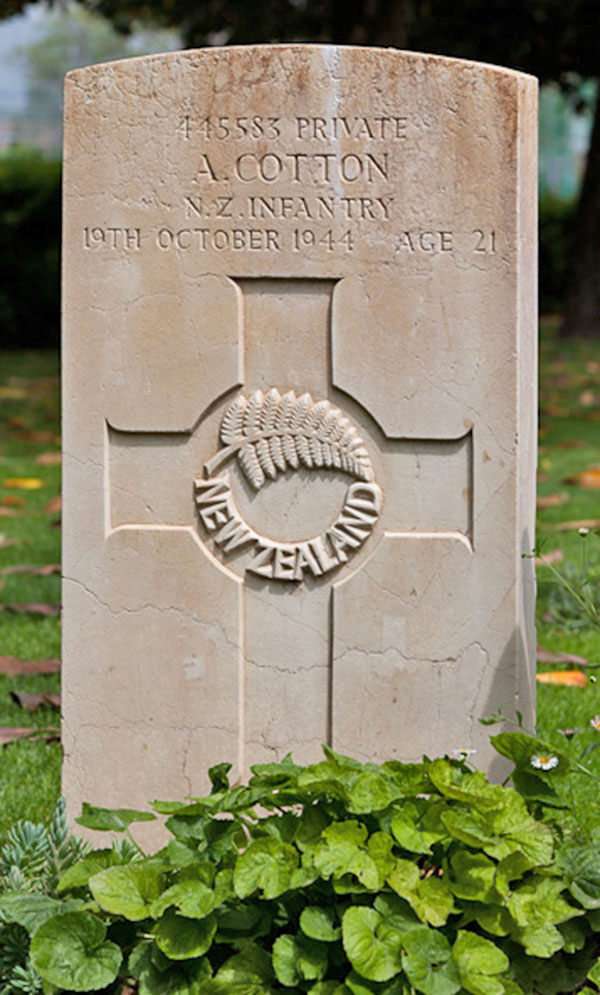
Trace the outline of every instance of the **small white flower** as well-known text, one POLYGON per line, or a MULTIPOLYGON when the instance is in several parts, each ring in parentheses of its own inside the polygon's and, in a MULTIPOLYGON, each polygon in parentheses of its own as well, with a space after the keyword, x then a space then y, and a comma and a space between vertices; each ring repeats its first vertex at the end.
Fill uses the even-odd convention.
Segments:
POLYGON ((465 748, 461 749, 452 749, 452 755, 458 759, 465 759, 470 756, 476 753, 478 751, 473 748, 465 748))
POLYGON ((558 766, 559 762, 558 757, 544 754, 537 754, 532 756, 530 762, 533 767, 543 770, 550 770, 558 766))
POLYGON ((590 725, 595 729, 600 731, 600 715, 597 715, 590 720, 590 725))
POLYGON ((590 529, 586 527, 580 527, 578 530, 579 535, 583 537, 584 537, 589 534, 590 529))

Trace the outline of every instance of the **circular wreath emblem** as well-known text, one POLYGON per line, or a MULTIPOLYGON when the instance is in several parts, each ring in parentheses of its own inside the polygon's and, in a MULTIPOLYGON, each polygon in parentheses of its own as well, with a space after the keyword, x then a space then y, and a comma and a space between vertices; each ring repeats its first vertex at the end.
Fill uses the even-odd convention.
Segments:
POLYGON ((279 580, 302 581, 306 575, 320 576, 342 565, 368 538, 380 513, 382 501, 381 490, 375 482, 371 460, 364 442, 349 418, 327 400, 314 401, 308 392, 297 397, 293 389, 282 393, 275 387, 264 393, 258 389, 248 397, 241 395, 226 409, 221 421, 219 437, 223 447, 204 465, 204 477, 194 480, 195 500, 200 521, 217 546, 226 554, 252 545, 253 555, 246 569, 263 576, 279 580), (334 522, 325 532, 307 540, 279 542, 260 535, 245 522, 235 506, 229 473, 223 470, 228 461, 235 458, 250 485, 258 491, 268 479, 275 479, 279 473, 301 469, 331 469, 345 473, 359 481, 348 487, 342 509, 334 522))

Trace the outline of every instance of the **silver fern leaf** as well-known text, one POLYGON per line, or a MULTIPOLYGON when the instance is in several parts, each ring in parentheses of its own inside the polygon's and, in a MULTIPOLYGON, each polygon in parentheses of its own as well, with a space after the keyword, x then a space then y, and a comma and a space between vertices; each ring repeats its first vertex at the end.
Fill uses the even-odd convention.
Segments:
POLYGON ((298 396, 291 389, 282 395, 276 388, 272 388, 265 394, 258 389, 248 397, 241 395, 225 410, 220 427, 220 439, 225 448, 219 451, 205 466, 209 476, 228 459, 235 454, 246 479, 258 491, 268 477, 272 479, 280 472, 303 466, 307 468, 335 468, 362 480, 369 481, 373 480, 373 470, 367 449, 355 426, 335 407, 327 400, 314 401, 309 392, 298 396))

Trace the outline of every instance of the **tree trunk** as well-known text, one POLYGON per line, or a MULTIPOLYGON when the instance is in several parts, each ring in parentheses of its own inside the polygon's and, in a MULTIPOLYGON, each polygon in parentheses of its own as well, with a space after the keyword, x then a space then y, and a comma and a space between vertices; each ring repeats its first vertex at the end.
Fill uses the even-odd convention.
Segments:
POLYGON ((596 98, 596 106, 590 144, 577 211, 570 251, 565 294, 563 322, 560 333, 562 337, 591 337, 600 335, 600 91, 596 98))

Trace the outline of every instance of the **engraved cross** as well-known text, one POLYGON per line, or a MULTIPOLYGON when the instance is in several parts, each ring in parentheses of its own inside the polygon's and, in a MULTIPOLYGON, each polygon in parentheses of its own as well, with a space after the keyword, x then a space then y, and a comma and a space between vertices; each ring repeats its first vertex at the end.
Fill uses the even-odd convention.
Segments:
POLYGON ((335 670, 336 644, 344 657, 344 609, 336 616, 336 591, 352 591, 352 578, 366 568, 378 549, 398 540, 437 539, 472 552, 472 432, 458 438, 398 439, 387 437, 373 417, 348 393, 337 388, 332 329, 336 321, 337 280, 261 278, 232 281, 241 300, 240 385, 223 396, 211 396, 211 384, 199 384, 199 420, 190 432, 131 432, 107 425, 109 475, 107 522, 109 537, 137 530, 184 531, 201 549, 211 570, 220 570, 239 586, 240 600, 236 642, 238 711, 237 740, 239 767, 292 749, 297 760, 313 760, 322 741, 343 749, 345 738, 337 722, 344 700, 343 671, 335 670))

